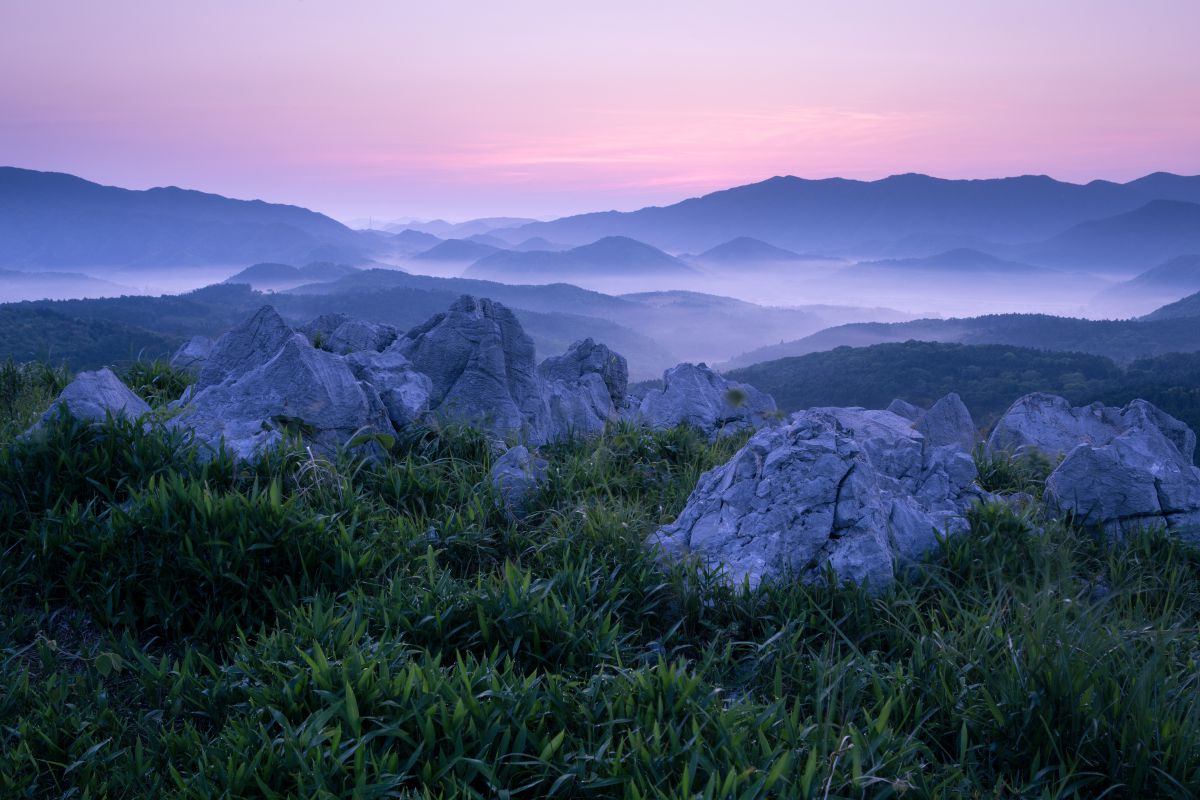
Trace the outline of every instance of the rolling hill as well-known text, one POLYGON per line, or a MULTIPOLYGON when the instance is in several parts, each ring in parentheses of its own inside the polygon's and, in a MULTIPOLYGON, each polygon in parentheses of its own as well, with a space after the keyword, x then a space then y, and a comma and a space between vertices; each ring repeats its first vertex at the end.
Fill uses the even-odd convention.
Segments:
POLYGON ((267 262, 253 265, 228 278, 225 283, 239 283, 249 285, 256 289, 267 288, 271 289, 290 288, 304 284, 316 282, 330 281, 360 272, 358 268, 330 262, 314 262, 301 267, 297 267, 287 264, 267 262))
POLYGON ((679 259, 646 244, 626 237, 610 236, 585 245, 562 251, 496 252, 472 264, 464 274, 468 277, 507 281, 555 282, 604 276, 645 276, 649 275, 694 276, 696 271, 679 259))
POLYGON ((173 187, 137 191, 96 184, 71 175, 0 166, 0 264, 23 269, 130 267, 155 267, 240 264, 267 261, 360 260, 373 240, 325 216, 296 206, 241 200, 173 187))
POLYGON ((1136 265, 1159 262, 1184 254, 1200 252, 1200 203, 1171 200, 1154 200, 1132 211, 1079 224, 1041 243, 1020 248, 1022 255, 1038 263, 1070 266, 1091 271, 1134 272, 1136 265))
POLYGON ((493 245, 465 239, 446 239, 429 249, 412 256, 413 260, 444 262, 473 262, 492 254, 500 252, 499 248, 493 245))
POLYGON ((695 261, 713 265, 730 266, 822 260, 837 260, 815 255, 803 255, 748 236, 742 236, 723 243, 690 258, 695 261))
POLYGON ((1200 292, 1197 292, 1160 308, 1141 318, 1147 321, 1158 321, 1176 319, 1195 319, 1200 321, 1200 292))

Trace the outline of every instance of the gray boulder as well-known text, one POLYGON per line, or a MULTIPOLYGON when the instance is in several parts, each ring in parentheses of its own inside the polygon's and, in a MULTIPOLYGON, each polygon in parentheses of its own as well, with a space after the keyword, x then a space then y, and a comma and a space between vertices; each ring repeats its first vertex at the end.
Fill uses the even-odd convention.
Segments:
MULTIPOLYGON (((191 429, 198 439, 216 448, 222 441, 239 458, 250 459, 278 443, 288 433, 302 434, 306 444, 321 452, 333 451, 359 432, 391 433, 392 429, 384 406, 372 385, 358 380, 341 357, 313 348, 303 336, 293 333, 273 354, 261 364, 198 391, 171 424, 191 429)), ((260 353, 257 343, 248 342, 243 351, 260 353)), ((273 330, 259 325, 264 337, 273 337, 273 330)))
POLYGON ((206 336, 193 336, 176 351, 169 362, 172 367, 193 372, 200 372, 215 346, 212 339, 206 336))
POLYGON ((394 346, 379 353, 369 350, 350 353, 345 358, 345 362, 357 378, 370 384, 378 393, 392 423, 398 430, 421 421, 428 409, 433 383, 429 377, 415 370, 412 363, 394 346))
POLYGON ((412 363, 414 369, 431 379, 430 410, 440 418, 476 425, 501 439, 515 436, 537 441, 545 427, 546 407, 534 359, 534 345, 511 311, 501 303, 465 296, 454 303, 447 312, 438 314, 422 325, 411 330, 396 342, 395 348, 412 363))
POLYGON ((195 386, 197 392, 248 372, 270 361, 293 336, 294 332, 271 306, 264 306, 245 321, 226 333, 218 339, 199 372, 195 386))
POLYGON ((574 383, 591 374, 599 375, 607 390, 614 408, 624 402, 628 387, 628 368, 626 359, 606 346, 588 338, 574 343, 564 355, 547 358, 538 367, 539 374, 547 381, 562 381, 566 383, 574 383))
POLYGON ((353 353, 363 351, 380 352, 395 341, 398 335, 397 329, 389 325, 374 323, 361 320, 347 320, 332 331, 325 343, 325 349, 337 354, 353 353))
POLYGON ((913 404, 898 398, 896 398, 887 406, 886 410, 893 413, 915 422, 919 417, 925 413, 925 410, 913 404))
POLYGON ((776 411, 776 405, 772 397, 747 384, 728 381, 704 364, 683 363, 667 370, 663 375, 664 387, 648 391, 631 416, 654 428, 665 429, 681 425, 692 426, 713 437, 760 428, 770 422, 776 411))
POLYGON ((490 480, 503 510, 510 519, 520 518, 526 513, 529 501, 535 496, 545 482, 548 475, 548 462, 530 452, 526 447, 518 445, 508 449, 494 464, 490 472, 490 480))
POLYGON ((973 450, 978 440, 978 433, 969 411, 957 393, 950 393, 936 402, 929 410, 921 413, 914 419, 914 427, 924 435, 929 446, 938 446, 955 445, 969 452, 973 450))
POLYGON ((104 368, 97 371, 79 373, 63 390, 43 415, 39 424, 44 424, 64 409, 77 419, 95 422, 102 421, 108 416, 134 418, 151 412, 149 405, 128 388, 111 370, 104 368))
POLYGON ((1183 457, 1191 461, 1195 454, 1196 435, 1183 423, 1143 400, 1135 400, 1120 409, 1096 403, 1081 407, 1073 407, 1064 398, 1042 393, 1032 393, 1017 400, 997 423, 986 444, 990 452, 1008 451, 1018 454, 1032 449, 1052 458, 1068 453, 1080 444, 1103 446, 1117 437, 1130 433, 1156 431, 1172 442, 1183 457))
POLYGON ((668 556, 695 555, 711 565, 722 565, 731 581, 756 585, 766 577, 793 576, 804 582, 819 582, 830 569, 838 581, 866 582, 877 591, 891 583, 898 568, 917 559, 936 546, 938 533, 953 534, 967 529, 966 510, 983 495, 975 486, 976 471, 971 457, 958 445, 929 446, 910 420, 888 411, 869 411, 859 408, 818 408, 795 414, 787 425, 760 430, 728 463, 703 474, 677 521, 658 530, 651 540, 668 556))

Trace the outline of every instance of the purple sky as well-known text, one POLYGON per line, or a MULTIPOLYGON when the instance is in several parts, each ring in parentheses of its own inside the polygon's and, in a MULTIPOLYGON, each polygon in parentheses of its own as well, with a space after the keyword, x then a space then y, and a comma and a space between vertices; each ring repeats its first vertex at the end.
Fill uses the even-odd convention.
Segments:
POLYGON ((74 173, 96 181, 138 188, 167 184, 304 205, 341 217, 551 215, 665 202, 777 174, 874 178, 909 170, 956 178, 1042 173, 1069 180, 1128 179, 1154 170, 1200 173, 1200 1, 1008 0, 849 0, 845 2, 553 1, 263 0, 102 0, 0 0, 0 163, 74 173))

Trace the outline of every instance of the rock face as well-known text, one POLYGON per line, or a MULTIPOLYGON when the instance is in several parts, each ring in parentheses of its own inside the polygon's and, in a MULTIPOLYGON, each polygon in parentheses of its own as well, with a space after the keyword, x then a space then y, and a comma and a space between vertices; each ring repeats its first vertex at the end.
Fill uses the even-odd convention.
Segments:
POLYGON ((238 376, 266 363, 293 337, 294 332, 272 307, 264 306, 247 320, 229 331, 217 340, 199 373, 195 386, 197 393, 208 387, 221 383, 229 378, 238 376))
POLYGON ((494 463, 490 473, 490 481, 499 498, 503 510, 510 519, 518 519, 526 513, 528 504, 546 480, 548 473, 548 462, 534 455, 525 446, 516 446, 509 449, 494 463))
POLYGON ((1073 408, 1065 398, 1042 393, 1033 393, 1020 398, 1006 412, 996 425, 988 441, 988 450, 992 452, 1008 451, 1019 454, 1028 449, 1036 450, 1049 457, 1064 455, 1080 444, 1104 445, 1121 435, 1155 430, 1172 442, 1183 457, 1190 461, 1194 458, 1197 437, 1185 424, 1143 400, 1135 400, 1120 410, 1097 403, 1073 408))
POLYGON ((978 439, 978 432, 968 410, 957 393, 950 393, 936 402, 929 410, 919 414, 914 420, 914 427, 924 435, 928 444, 935 446, 955 445, 968 452, 973 451, 978 439))
POLYGON ((415 370, 412 363, 394 346, 379 352, 367 350, 351 353, 345 357, 345 361, 357 378, 372 385, 378 393, 392 423, 398 429, 420 422, 429 408, 432 383, 429 377, 415 370))
POLYGON ((111 370, 106 368, 96 371, 79 373, 64 389, 41 418, 43 424, 64 408, 77 419, 96 422, 104 420, 108 416, 134 418, 152 411, 147 403, 130 390, 111 370))
POLYGON ((546 412, 534 359, 534 345, 508 307, 488 300, 463 296, 451 308, 408 332, 396 342, 395 348, 412 363, 414 369, 431 379, 430 410, 441 418, 475 424, 501 438, 515 436, 536 441, 541 438, 546 412))
POLYGON ((214 342, 207 336, 193 336, 190 340, 180 347, 172 357, 169 362, 172 367, 198 373, 203 367, 214 347, 214 342))
POLYGON ((935 446, 905 418, 889 411, 870 411, 859 408, 817 408, 795 414, 786 425, 759 431, 729 462, 703 475, 680 517, 651 537, 669 555, 695 554, 708 563, 723 565, 731 581, 758 584, 764 577, 792 575, 806 582, 820 581, 829 569, 839 581, 866 582, 877 591, 892 582, 897 567, 920 557, 936 545, 938 532, 955 533, 966 529, 966 509, 984 494, 973 485, 977 474, 971 457, 957 443, 935 446))
POLYGON ((759 428, 768 423, 777 409, 773 398, 749 385, 728 381, 705 365, 684 363, 667 370, 663 377, 665 387, 648 392, 631 416, 654 428, 664 429, 684 424, 700 429, 712 437, 731 434, 759 428))
POLYGON ((915 422, 921 415, 925 413, 925 410, 913 404, 898 398, 892 400, 886 410, 915 422))
POLYGON ((628 367, 626 359, 606 346, 588 338, 574 343, 564 355, 545 359, 538 367, 539 374, 548 381, 576 382, 591 374, 598 374, 605 386, 614 407, 621 405, 625 399, 628 387, 628 367))
POLYGON ((1095 404, 1074 408, 1064 398, 1043 394, 1031 394, 1018 400, 999 421, 988 442, 989 450, 1021 453, 1036 451, 1050 457, 1064 457, 1046 481, 1046 503, 1052 513, 1071 515, 1079 523, 1103 529, 1116 537, 1136 529, 1159 525, 1190 540, 1200 540, 1200 471, 1193 464, 1197 437, 1185 424, 1145 401, 1136 399, 1121 409, 1095 404))
MULTIPOLYGON (((277 444, 288 432, 303 434, 305 442, 322 451, 334 450, 360 431, 387 432, 393 430, 380 397, 371 385, 357 380, 342 358, 313 348, 303 336, 293 333, 261 364, 252 364, 249 357, 242 357, 237 371, 229 370, 227 379, 198 390, 172 424, 192 429, 197 438, 215 447, 222 441, 239 458, 248 459, 277 444)), ((240 341, 239 354, 262 354, 276 332, 270 325, 260 325, 255 329, 263 339, 240 341)))

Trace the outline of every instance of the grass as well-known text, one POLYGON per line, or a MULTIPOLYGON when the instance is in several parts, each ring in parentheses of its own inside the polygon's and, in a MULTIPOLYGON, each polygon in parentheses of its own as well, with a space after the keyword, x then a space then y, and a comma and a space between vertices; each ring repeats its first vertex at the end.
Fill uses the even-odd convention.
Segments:
MULTIPOLYGON (((62 416, 33 437, 7 440, 0 455, 0 797, 633 797, 1191 797, 1200 792, 1200 636, 1200 555, 1156 531, 1109 544, 1063 524, 1035 524, 997 504, 973 511, 970 533, 948 540, 920 571, 902 576, 886 594, 779 584, 735 588, 697 564, 663 564, 642 546, 646 534, 678 513, 701 471, 728 459, 740 442, 709 443, 686 429, 657 433, 616 425, 599 440, 547 447, 551 478, 519 524, 500 512, 487 477, 492 457, 481 435, 461 428, 410 430, 377 462, 318 457, 284 446, 253 467, 201 455, 162 426, 113 421, 91 427, 62 416)), ((30 378, 7 408, 26 409, 4 423, 22 430, 50 384, 30 378)), ((1035 488, 1037 473, 999 461, 987 478, 994 486, 1035 488)))

